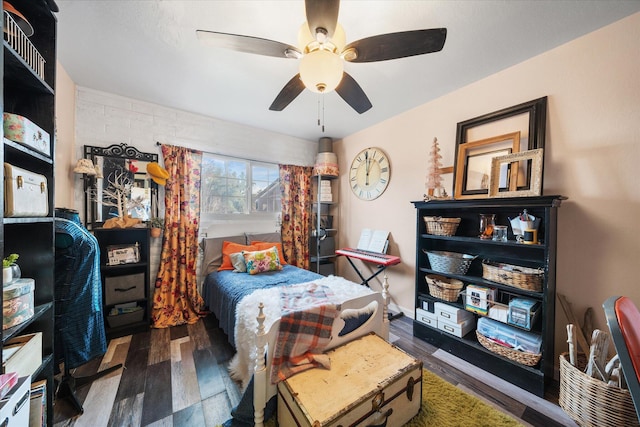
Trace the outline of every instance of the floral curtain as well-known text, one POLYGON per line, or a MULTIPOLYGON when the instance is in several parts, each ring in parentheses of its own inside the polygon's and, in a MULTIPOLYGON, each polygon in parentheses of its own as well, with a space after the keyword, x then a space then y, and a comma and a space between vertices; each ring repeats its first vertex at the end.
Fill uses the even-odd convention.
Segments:
POLYGON ((289 264, 305 269, 309 268, 310 209, 312 201, 311 197, 312 177, 313 167, 289 165, 279 165, 281 189, 282 213, 282 222, 281 231, 284 255, 289 264))
POLYGON ((195 323, 203 313, 204 302, 197 289, 197 272, 198 240, 200 205, 200 173, 202 153, 181 147, 162 145, 164 165, 170 176, 165 187, 165 221, 159 270, 156 281, 153 301, 152 320, 153 327, 160 328, 195 323))

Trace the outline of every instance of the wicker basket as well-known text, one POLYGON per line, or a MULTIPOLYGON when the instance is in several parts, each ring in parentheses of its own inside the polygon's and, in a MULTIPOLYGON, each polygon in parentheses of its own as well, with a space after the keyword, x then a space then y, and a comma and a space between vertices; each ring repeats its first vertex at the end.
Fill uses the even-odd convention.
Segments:
POLYGON ((491 281, 508 285, 530 291, 541 292, 544 275, 544 270, 494 262, 483 259, 482 265, 483 269, 483 278, 491 281))
POLYGON ((465 275, 471 264, 471 262, 477 257, 471 255, 445 251, 424 251, 427 255, 432 270, 442 273, 465 275))
POLYGON ((631 396, 628 390, 609 385, 605 382, 587 375, 583 372, 588 358, 583 354, 579 354, 575 367, 568 361, 568 353, 562 353, 560 357, 560 379, 559 406, 580 426, 616 427, 620 426, 639 427, 638 419, 631 396))
POLYGON ((456 231, 461 220, 461 218, 445 218, 437 216, 423 216, 426 225, 426 229, 428 234, 444 236, 451 236, 455 235, 456 231))
POLYGON ((492 352, 524 365, 533 367, 538 364, 542 355, 540 354, 529 353, 508 348, 495 343, 476 330, 476 335, 480 344, 488 350, 492 352))
POLYGON ((426 275, 425 279, 428 285, 430 295, 436 298, 451 302, 457 301, 460 293, 464 285, 462 281, 437 275, 426 275))

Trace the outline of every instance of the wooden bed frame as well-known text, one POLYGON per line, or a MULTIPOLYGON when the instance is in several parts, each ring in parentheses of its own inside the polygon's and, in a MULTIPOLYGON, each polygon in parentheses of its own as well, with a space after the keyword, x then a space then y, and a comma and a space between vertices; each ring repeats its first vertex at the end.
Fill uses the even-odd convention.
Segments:
MULTIPOLYGON (((389 299, 387 278, 385 273, 381 293, 377 292, 347 300, 338 306, 341 315, 337 316, 332 325, 332 338, 325 350, 326 351, 373 332, 388 341, 389 337, 389 330, 388 305, 389 299), (371 305, 374 309, 370 317, 356 329, 341 336, 338 335, 345 325, 342 315, 371 305)), ((256 427, 263 427, 265 407, 267 403, 277 392, 277 386, 270 381, 271 362, 273 357, 273 351, 278 334, 280 321, 276 320, 267 332, 264 325, 266 317, 263 312, 264 306, 261 302, 258 307, 258 314, 257 318, 258 324, 256 340, 257 345, 256 354, 266 356, 257 358, 254 373, 254 422, 256 427)))

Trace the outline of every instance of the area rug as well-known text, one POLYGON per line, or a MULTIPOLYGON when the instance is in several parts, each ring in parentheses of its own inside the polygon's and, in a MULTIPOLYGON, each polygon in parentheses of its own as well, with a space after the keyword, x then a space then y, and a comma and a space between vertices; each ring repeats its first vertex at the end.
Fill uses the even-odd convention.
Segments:
POLYGON ((501 412, 473 396, 456 387, 427 370, 423 370, 423 390, 422 407, 420 413, 409 422, 405 427, 508 427, 523 426, 517 420, 501 412))
MULTIPOLYGON (((423 388, 422 404, 421 411, 404 427, 518 427, 523 425, 513 418, 501 412, 473 396, 454 386, 427 370, 423 370, 423 378, 422 382, 423 388)), ((266 427, 275 427, 276 423, 273 418, 266 423, 266 427)))

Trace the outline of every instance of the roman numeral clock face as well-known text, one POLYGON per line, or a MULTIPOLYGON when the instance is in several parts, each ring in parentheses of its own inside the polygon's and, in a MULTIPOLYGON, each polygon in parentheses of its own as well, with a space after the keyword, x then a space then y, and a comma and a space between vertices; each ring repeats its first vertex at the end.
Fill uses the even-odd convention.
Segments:
POLYGON ((354 194, 359 198, 363 200, 373 200, 379 197, 386 189, 389 183, 390 177, 390 164, 387 156, 380 148, 371 147, 363 150, 355 156, 349 172, 350 186, 354 194))

